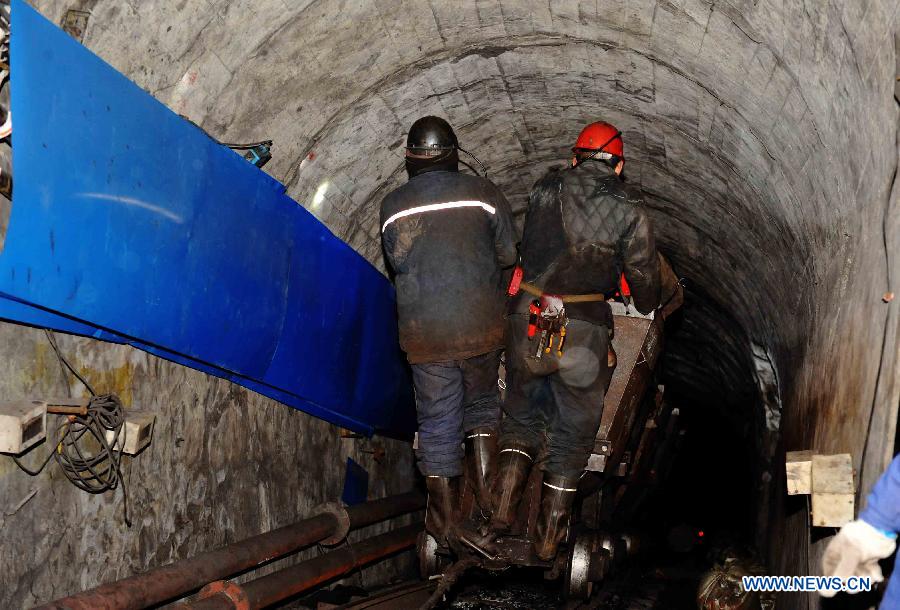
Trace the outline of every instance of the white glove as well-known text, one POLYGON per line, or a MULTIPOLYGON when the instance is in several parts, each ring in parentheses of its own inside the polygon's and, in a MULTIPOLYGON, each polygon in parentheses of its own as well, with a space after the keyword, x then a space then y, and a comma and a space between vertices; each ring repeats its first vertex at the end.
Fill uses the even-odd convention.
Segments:
MULTIPOLYGON (((830 577, 836 576, 845 579, 852 576, 870 577, 874 583, 883 581, 883 575, 877 561, 892 555, 896 546, 896 540, 862 520, 856 520, 844 525, 839 532, 829 543, 825 551, 822 561, 823 575, 830 577)), ((832 597, 838 592, 833 589, 819 591, 823 597, 832 597)))

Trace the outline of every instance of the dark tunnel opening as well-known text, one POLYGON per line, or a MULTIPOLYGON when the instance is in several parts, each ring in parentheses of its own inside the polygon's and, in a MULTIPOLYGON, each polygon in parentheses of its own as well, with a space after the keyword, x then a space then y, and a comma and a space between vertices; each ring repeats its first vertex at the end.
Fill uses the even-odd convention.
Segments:
POLYGON ((756 454, 747 441, 746 430, 737 429, 715 406, 696 402, 689 404, 676 397, 669 397, 680 405, 682 428, 679 448, 657 493, 649 498, 638 522, 662 534, 658 539, 665 539, 672 528, 686 524, 695 532, 705 532, 696 542, 709 544, 717 541, 751 547, 755 544, 757 490, 754 485, 756 454))
MULTIPOLYGON (((739 560, 745 569, 765 565, 765 552, 757 547, 759 537, 757 515, 760 491, 754 483, 757 479, 756 455, 743 430, 727 419, 716 406, 693 400, 688 404, 679 396, 669 396, 680 405, 682 429, 679 446, 659 488, 645 500, 645 506, 634 515, 634 526, 648 537, 653 546, 641 557, 637 572, 657 589, 651 598, 663 607, 695 608, 701 584, 729 561, 739 560)), ((636 577, 632 574, 621 578, 626 581, 636 577)))
POLYGON ((749 342, 737 322, 688 277, 681 281, 687 286, 684 309, 666 324, 666 353, 662 362, 660 379, 664 385, 666 399, 679 408, 681 438, 667 477, 652 504, 656 507, 670 507, 674 517, 667 510, 655 511, 650 520, 675 525, 680 522, 691 523, 715 537, 715 531, 734 538, 734 544, 752 548, 763 557, 767 551, 766 517, 768 512, 766 489, 772 477, 772 447, 766 447, 774 431, 767 431, 764 391, 775 392, 768 401, 777 402, 778 384, 759 386, 749 342))

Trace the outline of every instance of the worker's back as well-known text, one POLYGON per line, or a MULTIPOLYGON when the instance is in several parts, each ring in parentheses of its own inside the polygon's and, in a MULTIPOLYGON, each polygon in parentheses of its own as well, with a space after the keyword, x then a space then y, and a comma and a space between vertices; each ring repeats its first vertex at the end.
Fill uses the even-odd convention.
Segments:
MULTIPOLYGON (((526 218, 522 244, 522 253, 526 280, 553 294, 613 293, 616 289, 620 274, 624 272, 629 282, 636 306, 643 311, 650 311, 659 304, 659 268, 655 243, 649 221, 641 207, 639 198, 626 187, 611 168, 596 162, 585 162, 573 168, 548 173, 533 188, 526 218)), ((602 304, 572 304, 567 308, 571 317, 601 321, 602 304)))
POLYGON ((448 171, 430 171, 416 176, 387 196, 381 205, 381 221, 386 257, 395 275, 401 343, 411 363, 464 359, 502 347, 505 294, 502 269, 515 263, 515 251, 509 206, 497 187, 484 178, 448 171))

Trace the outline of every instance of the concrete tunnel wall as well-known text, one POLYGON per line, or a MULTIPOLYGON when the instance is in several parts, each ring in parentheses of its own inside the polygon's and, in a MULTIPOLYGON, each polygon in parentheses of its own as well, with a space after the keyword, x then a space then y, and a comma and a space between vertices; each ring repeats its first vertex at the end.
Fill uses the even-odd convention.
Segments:
MULTIPOLYGON (((897 302, 883 303, 883 294, 898 287, 897 140, 898 109, 894 98, 898 4, 889 0, 809 2, 672 0, 534 2, 526 0, 305 2, 204 0, 124 2, 115 0, 37 1, 33 4, 58 24, 69 8, 90 12, 84 43, 155 96, 214 135, 230 141, 274 139, 274 158, 265 169, 288 186, 288 193, 382 269, 376 210, 382 196, 405 179, 401 145, 412 120, 429 112, 449 118, 464 145, 479 156, 520 214, 532 182, 549 167, 563 161, 582 124, 602 117, 616 124, 625 134, 628 179, 643 190, 663 249, 690 289, 683 328, 670 344, 670 374, 700 399, 717 402, 737 420, 763 421, 746 400, 765 376, 753 364, 767 361, 778 391, 768 399, 770 439, 755 441, 762 453, 761 486, 770 480, 774 511, 759 507, 768 539, 782 541, 771 550, 773 573, 814 573, 822 544, 809 546, 805 511, 784 511, 779 451, 799 449, 852 453, 861 489, 869 488, 892 455, 899 398, 897 302)), ((99 571, 83 568, 80 581, 62 568, 53 575, 71 587, 93 584, 99 571)), ((80 535, 44 532, 35 519, 34 543, 80 535)), ((224 382, 197 379, 202 388, 224 382)), ((124 349, 97 345, 96 352, 124 349)), ((165 380, 146 379, 152 389, 165 380)))

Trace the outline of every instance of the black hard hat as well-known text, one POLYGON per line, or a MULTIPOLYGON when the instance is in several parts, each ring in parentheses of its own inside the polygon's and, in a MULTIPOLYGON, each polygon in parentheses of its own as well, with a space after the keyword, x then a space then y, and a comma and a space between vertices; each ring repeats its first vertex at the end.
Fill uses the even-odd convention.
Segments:
POLYGON ((426 116, 415 121, 411 127, 407 139, 407 155, 412 156, 433 157, 442 155, 458 147, 458 140, 451 126, 443 118, 432 116, 426 116))
POLYGON ((432 170, 458 171, 458 140, 449 123, 440 117, 427 116, 421 118, 414 122, 409 131, 406 148, 406 166, 410 177, 432 170))

